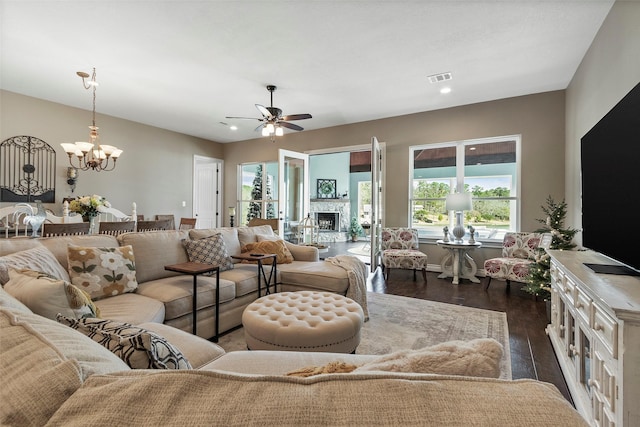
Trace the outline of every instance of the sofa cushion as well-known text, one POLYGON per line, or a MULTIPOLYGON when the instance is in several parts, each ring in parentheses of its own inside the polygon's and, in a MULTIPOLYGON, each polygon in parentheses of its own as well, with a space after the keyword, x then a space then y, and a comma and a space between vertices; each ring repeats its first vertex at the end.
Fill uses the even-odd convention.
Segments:
MULTIPOLYGON (((189 230, 189 239, 196 240, 212 236, 220 233, 224 241, 227 251, 230 256, 239 255, 241 252, 241 246, 238 237, 238 229, 234 227, 220 227, 222 228, 206 229, 195 229, 189 230)), ((240 262, 240 260, 233 260, 234 263, 240 262)))
MULTIPOLYGON (((193 278, 189 275, 178 276, 145 282, 140 284, 138 288, 137 293, 162 302, 165 306, 165 321, 177 318, 192 313, 193 278)), ((197 281, 197 305, 198 310, 207 307, 211 307, 215 305, 215 294, 216 278, 208 276, 198 276, 197 281)), ((236 297, 235 290, 235 285, 233 282, 220 278, 220 303, 231 301, 236 297)))
POLYGON ((0 284, 3 285, 8 282, 9 278, 8 271, 10 266, 17 269, 29 269, 38 271, 66 281, 70 280, 67 272, 48 249, 42 246, 36 246, 36 247, 22 251, 17 252, 0 257, 0 284))
POLYGON ((9 272, 11 278, 4 287, 6 291, 23 303, 33 312, 47 318, 55 320, 57 314, 61 313, 66 316, 77 318, 92 317, 98 317, 98 310, 88 294, 71 284, 62 280, 53 278, 40 272, 26 269, 16 270, 12 268, 9 272))
POLYGON ((6 308, 18 312, 29 313, 33 313, 28 307, 11 295, 5 291, 1 285, 0 288, 0 308, 6 308))
POLYGON ((71 244, 78 246, 91 247, 118 247, 119 245, 115 237, 110 235, 102 234, 97 234, 91 235, 86 235, 58 236, 38 239, 44 247, 50 250, 58 261, 67 272, 68 268, 67 262, 68 256, 68 245, 71 244))
MULTIPOLYGON (((232 260, 227 251, 222 234, 218 233, 213 236, 196 240, 184 239, 183 242, 189 258, 189 261, 215 265, 219 266, 220 271, 225 271, 233 268, 232 260)), ((207 274, 209 275, 216 274, 214 272, 207 274)))
MULTIPOLYGON (((221 279, 227 280, 235 283, 235 294, 236 298, 257 291, 258 280, 257 265, 253 264, 235 264, 234 269, 222 272, 220 275, 221 279)), ((270 266, 263 266, 268 277, 270 266)))
POLYGON ((180 273, 172 272, 165 270, 163 266, 181 263, 188 262, 188 257, 181 241, 187 237, 187 231, 175 230, 166 230, 162 231, 157 231, 134 233, 123 233, 116 237, 121 246, 128 245, 132 245, 136 258, 136 266, 137 270, 136 275, 138 283, 141 283, 162 278, 180 275, 180 273))
POLYGON ((178 425, 203 426, 226 425, 257 426, 271 425, 284 426, 394 426, 398 425, 429 426, 589 426, 581 416, 553 385, 533 380, 502 381, 496 379, 396 373, 340 374, 307 378, 255 376, 197 370, 172 372, 160 371, 154 373, 130 372, 92 377, 54 414, 48 426, 87 425, 87 402, 95 402, 90 410, 91 424, 99 426, 128 425, 135 419, 136 426, 178 425))
POLYGON ((307 262, 295 261, 290 264, 284 264, 278 267, 282 284, 282 291, 303 289, 310 290, 319 290, 338 293, 345 294, 349 286, 349 282, 346 270, 340 267, 324 261, 312 262, 307 262))
POLYGON ((2 379, 2 386, 0 390, 0 400, 2 408, 0 412, 0 426, 44 425, 53 414, 82 384, 82 370, 77 361, 68 359, 51 344, 46 337, 29 327, 28 323, 22 321, 21 317, 30 314, 20 313, 15 314, 5 309, 0 309, 0 326, 2 338, 0 348, 0 375, 2 379))
POLYGON ((4 256, 13 253, 22 251, 36 247, 43 247, 41 239, 21 238, 0 238, 0 256, 4 256))
POLYGON ((103 346, 119 357, 133 369, 191 369, 189 362, 179 350, 162 337, 141 327, 137 327, 128 323, 101 319, 72 319, 58 314, 57 318, 59 322, 77 330, 103 346))
POLYGON ((258 241, 257 235, 273 236, 274 234, 273 230, 270 225, 260 225, 262 226, 246 227, 238 227, 238 237, 241 247, 258 241))
MULTIPOLYGON (((288 264, 293 262, 293 256, 286 246, 283 240, 277 240, 273 241, 267 240, 258 242, 250 243, 242 247, 242 253, 274 254, 276 255, 276 264, 288 264)), ((243 260, 243 263, 257 263, 257 261, 243 260)), ((272 260, 263 260, 262 262, 266 264, 271 264, 272 260)))
POLYGON ((324 365, 336 361, 357 365, 361 365, 379 359, 380 355, 368 355, 341 353, 294 351, 276 351, 270 350, 248 351, 234 351, 226 353, 219 358, 206 365, 201 369, 260 375, 284 375, 289 372, 303 367, 324 365))
POLYGON ((152 322, 163 323, 165 316, 165 307, 164 303, 155 299, 136 293, 125 293, 113 297, 105 298, 95 301, 96 306, 100 309, 100 317, 113 320, 127 322, 134 324, 138 324, 146 322, 152 322))
POLYGON ((210 363, 225 354, 225 350, 221 347, 208 340, 192 334, 161 323, 143 323, 138 326, 155 333, 163 337, 170 343, 181 351, 195 370, 205 365, 210 363))
POLYGON ((85 291, 94 299, 98 299, 135 291, 137 287, 135 258, 132 246, 128 245, 116 248, 111 247, 83 247, 70 244, 68 248, 68 259, 69 273, 72 283, 85 291))
MULTIPOLYGON (((7 320, 9 327, 6 323, 2 328, 0 346, 3 352, 12 350, 12 343, 11 334, 17 334, 15 339, 19 338, 20 342, 25 341, 27 336, 40 346, 49 348, 53 352, 61 359, 75 359, 79 365, 81 372, 81 382, 91 375, 108 373, 130 369, 125 363, 106 349, 85 336, 68 327, 33 313, 27 313, 3 307, 0 311, 7 320), (4 329, 9 328, 17 328, 14 330, 4 329)), ((10 359, 20 358, 20 353, 11 353, 11 357, 0 357, 0 364, 12 363, 10 359)), ((17 376, 24 375, 29 369, 20 372, 17 376)))

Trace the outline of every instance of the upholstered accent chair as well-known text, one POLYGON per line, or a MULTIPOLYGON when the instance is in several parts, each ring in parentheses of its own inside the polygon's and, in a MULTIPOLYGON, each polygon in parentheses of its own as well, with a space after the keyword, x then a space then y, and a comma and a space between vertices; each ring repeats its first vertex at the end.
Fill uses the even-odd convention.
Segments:
POLYGON ((390 274, 390 269, 413 269, 414 277, 416 281, 416 270, 421 270, 424 281, 426 282, 427 255, 419 250, 418 233, 416 229, 408 228, 394 227, 392 228, 383 228, 382 233, 382 257, 383 271, 386 279, 388 279, 390 274))
POLYGON ((501 257, 487 259, 484 264, 484 270, 489 279, 484 290, 487 290, 493 278, 506 281, 507 291, 510 287, 510 281, 526 283, 526 279, 529 273, 529 268, 531 264, 535 263, 535 256, 536 250, 540 244, 543 234, 539 233, 523 232, 507 232, 503 238, 502 251, 501 257))

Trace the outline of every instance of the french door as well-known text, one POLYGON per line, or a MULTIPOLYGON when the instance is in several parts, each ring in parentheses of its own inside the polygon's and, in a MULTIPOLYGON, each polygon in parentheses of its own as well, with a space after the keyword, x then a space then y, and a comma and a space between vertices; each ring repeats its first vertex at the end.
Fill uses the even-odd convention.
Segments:
POLYGON ((384 176, 383 177, 384 166, 383 151, 375 135, 371 142, 371 174, 372 179, 371 186, 371 243, 371 255, 370 266, 371 272, 375 272, 379 265, 381 254, 381 236, 383 224, 383 218, 384 194, 383 190, 384 176))
POLYGON ((302 153, 280 149, 279 152, 278 194, 279 224, 278 228, 279 236, 286 240, 292 240, 297 232, 297 227, 303 220, 306 213, 309 213, 310 205, 309 180, 309 155, 302 153))

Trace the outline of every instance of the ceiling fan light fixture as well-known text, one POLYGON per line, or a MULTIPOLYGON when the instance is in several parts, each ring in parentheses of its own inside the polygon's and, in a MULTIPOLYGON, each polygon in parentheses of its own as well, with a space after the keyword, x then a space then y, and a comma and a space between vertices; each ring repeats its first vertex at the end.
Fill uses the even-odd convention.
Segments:
POLYGON ((266 126, 265 125, 262 129, 261 134, 262 132, 262 136, 269 136, 269 132, 266 126))
POLYGON ((275 130, 275 135, 278 136, 283 136, 284 132, 282 127, 278 126, 277 126, 275 130))
POLYGON ((266 127, 265 127, 268 133, 269 134, 270 134, 274 133, 275 129, 273 123, 267 123, 266 127))

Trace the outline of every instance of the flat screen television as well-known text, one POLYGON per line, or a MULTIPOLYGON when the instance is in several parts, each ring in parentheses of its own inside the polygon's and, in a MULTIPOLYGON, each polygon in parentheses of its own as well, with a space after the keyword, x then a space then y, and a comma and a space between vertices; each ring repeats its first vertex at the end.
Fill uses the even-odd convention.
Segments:
POLYGON ((602 253, 640 272, 640 192, 640 82, 588 132, 581 139, 582 225, 583 247, 602 253))

